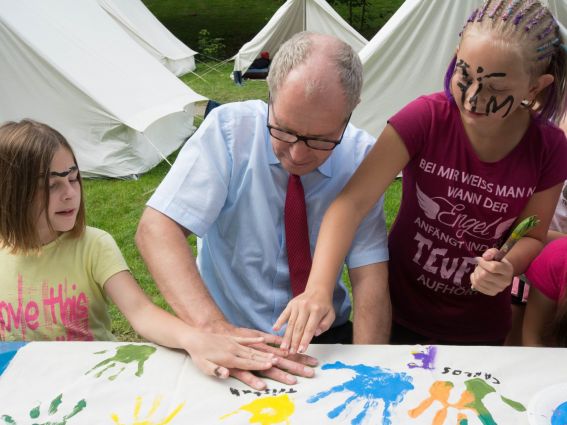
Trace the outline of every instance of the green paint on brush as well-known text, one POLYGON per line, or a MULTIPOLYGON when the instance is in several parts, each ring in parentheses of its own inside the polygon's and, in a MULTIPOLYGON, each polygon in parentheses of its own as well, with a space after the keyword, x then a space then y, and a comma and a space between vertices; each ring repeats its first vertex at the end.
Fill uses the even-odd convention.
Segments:
POLYGON ((511 249, 515 244, 520 239, 531 230, 537 226, 540 222, 536 215, 530 216, 521 221, 514 229, 511 234, 502 246, 494 259, 499 262, 511 249))

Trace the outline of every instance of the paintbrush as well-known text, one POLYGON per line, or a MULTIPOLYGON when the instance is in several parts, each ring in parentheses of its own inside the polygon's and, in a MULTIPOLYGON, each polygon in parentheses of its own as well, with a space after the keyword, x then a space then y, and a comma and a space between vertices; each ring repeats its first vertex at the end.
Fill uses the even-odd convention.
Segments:
POLYGON ((520 239, 527 233, 539 224, 539 219, 535 216, 530 216, 521 221, 514 229, 511 234, 501 247, 497 253, 494 258, 495 261, 501 261, 505 255, 509 252, 519 239, 520 239))

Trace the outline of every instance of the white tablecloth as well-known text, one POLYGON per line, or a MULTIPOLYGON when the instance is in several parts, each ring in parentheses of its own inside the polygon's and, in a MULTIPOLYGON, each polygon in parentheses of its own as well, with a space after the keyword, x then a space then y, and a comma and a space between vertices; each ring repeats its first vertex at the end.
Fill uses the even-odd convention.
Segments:
POLYGON ((0 424, 115 424, 142 425, 175 424, 261 424, 396 424, 465 425, 566 424, 558 419, 567 411, 567 349, 547 349, 500 347, 409 346, 367 346, 313 345, 308 352, 320 360, 315 379, 300 378, 298 385, 288 386, 268 379, 268 390, 256 391, 231 378, 224 381, 203 375, 184 353, 148 344, 100 342, 34 342, 21 347, 0 343, 0 372, 3 360, 7 366, 0 376, 0 424))

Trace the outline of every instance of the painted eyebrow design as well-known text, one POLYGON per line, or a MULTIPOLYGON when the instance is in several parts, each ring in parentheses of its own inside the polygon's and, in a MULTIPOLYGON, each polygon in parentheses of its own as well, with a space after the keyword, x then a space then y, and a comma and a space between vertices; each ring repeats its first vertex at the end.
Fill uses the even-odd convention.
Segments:
POLYGON ((58 172, 54 171, 50 171, 49 174, 50 176, 65 177, 71 173, 75 171, 78 171, 78 167, 77 165, 73 165, 66 171, 58 172))

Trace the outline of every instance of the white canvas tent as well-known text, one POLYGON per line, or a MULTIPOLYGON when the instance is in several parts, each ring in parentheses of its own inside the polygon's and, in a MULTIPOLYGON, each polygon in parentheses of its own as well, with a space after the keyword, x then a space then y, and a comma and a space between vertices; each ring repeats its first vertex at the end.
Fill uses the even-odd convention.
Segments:
POLYGON ((438 0, 406 0, 382 28, 359 53, 364 66, 364 81, 360 103, 353 113, 352 122, 359 127, 364 129, 377 137, 386 124, 387 119, 409 102, 421 95, 443 90, 444 75, 457 46, 459 34, 472 10, 481 4, 483 0, 460 0, 456 1, 438 0))
POLYGON ((165 66, 177 76, 183 75, 195 69, 195 61, 194 57, 196 53, 179 40, 154 16, 140 0, 97 0, 101 7, 137 42, 161 62, 165 66))
POLYGON ((548 5, 550 10, 558 20, 561 28, 562 32, 563 41, 567 43, 567 0, 548 0, 548 5))
POLYGON ((145 172, 182 144, 193 130, 193 103, 205 99, 191 90, 136 43, 104 12, 94 0, 61 0, 47 2, 43 0, 0 0, 0 114, 0 122, 28 117, 47 123, 60 131, 72 143, 83 175, 121 177, 145 172))
POLYGON ((348 43, 358 52, 369 42, 355 30, 324 0, 287 0, 276 12, 260 32, 250 41, 246 43, 234 57, 235 61, 234 71, 240 71, 243 75, 250 65, 259 55, 263 51, 268 51, 272 57, 277 51, 280 45, 296 33, 306 30, 326 34, 334 35, 348 43))
MULTIPOLYGON (((482 0, 406 0, 384 26, 359 53, 364 67, 364 82, 360 104, 353 113, 352 122, 359 127, 364 129, 377 137, 386 125, 387 119, 412 100, 421 95, 443 90, 443 81, 447 68, 459 41, 459 34, 471 12, 483 4, 482 0)), ((563 26, 567 26, 567 0, 544 0, 563 26)))

